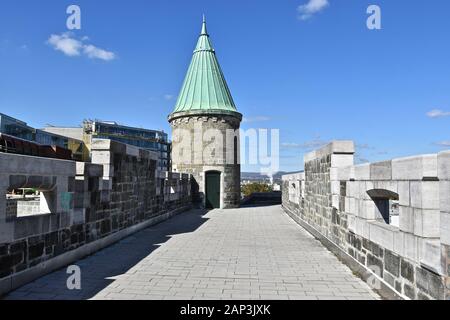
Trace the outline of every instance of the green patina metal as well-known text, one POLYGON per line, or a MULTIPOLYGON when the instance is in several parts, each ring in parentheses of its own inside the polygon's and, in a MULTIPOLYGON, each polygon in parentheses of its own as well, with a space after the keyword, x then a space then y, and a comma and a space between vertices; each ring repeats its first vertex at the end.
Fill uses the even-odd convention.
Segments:
POLYGON ((229 112, 235 114, 237 110, 222 71, 216 57, 206 26, 206 21, 204 17, 203 21, 201 33, 196 46, 190 66, 174 110, 171 116, 172 118, 177 113, 183 112, 200 111, 229 112))

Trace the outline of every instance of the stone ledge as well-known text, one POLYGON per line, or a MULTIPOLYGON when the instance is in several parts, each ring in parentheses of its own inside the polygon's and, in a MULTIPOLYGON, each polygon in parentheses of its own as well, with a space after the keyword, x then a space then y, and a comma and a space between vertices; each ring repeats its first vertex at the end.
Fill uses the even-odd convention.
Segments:
POLYGON ((320 149, 316 150, 305 155, 304 159, 305 163, 313 160, 321 158, 328 155, 335 154, 355 154, 355 146, 353 141, 348 140, 336 140, 338 141, 333 141, 328 144, 320 149))
POLYGON ((392 180, 414 180, 433 179, 437 179, 438 174, 437 161, 437 154, 431 155, 425 155, 410 157, 394 159, 392 161, 392 180))
POLYGON ((29 176, 33 175, 52 176, 75 176, 76 170, 76 162, 69 160, 65 160, 50 158, 37 157, 15 154, 0 153, 0 172, 4 173, 8 173, 8 175, 21 174, 29 176))
POLYGON ((92 138, 92 153, 96 153, 102 156, 98 159, 92 161, 93 163, 104 164, 110 163, 111 159, 108 157, 115 153, 127 155, 132 156, 139 158, 149 158, 154 160, 158 160, 158 153, 137 147, 108 139, 92 138))

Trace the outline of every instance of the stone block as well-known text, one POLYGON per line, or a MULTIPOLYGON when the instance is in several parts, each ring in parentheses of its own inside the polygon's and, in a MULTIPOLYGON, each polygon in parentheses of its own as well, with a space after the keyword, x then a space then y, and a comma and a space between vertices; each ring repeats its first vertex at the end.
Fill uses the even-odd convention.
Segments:
POLYGON ((384 261, 384 266, 386 271, 387 271, 396 277, 399 277, 400 273, 400 257, 389 250, 385 250, 384 261))
POLYGON ((413 264, 412 264, 404 259, 402 257, 400 267, 401 272, 401 276, 405 279, 409 281, 410 283, 414 283, 415 281, 415 273, 413 264))
MULTIPOLYGON (((14 239, 14 230, 15 226, 13 222, 5 222, 5 220, 0 220, 0 243, 8 243, 13 241, 14 239)), ((0 207, 1 209, 1 205, 0 207)), ((1 218, 1 214, 0 216, 1 218)))
POLYGON ((418 237, 412 234, 406 233, 404 235, 404 256, 408 259, 418 263, 418 237))
MULTIPOLYGON (((339 169, 341 168, 330 168, 330 180, 333 181, 339 181, 339 169)), ((346 180, 348 179, 343 179, 346 180)))
POLYGON ((439 181, 411 181, 410 188, 410 192, 411 206, 415 208, 430 209, 440 209, 440 200, 439 181))
POLYGON ((108 180, 109 177, 114 177, 115 172, 114 171, 114 167, 113 165, 105 164, 103 166, 103 178, 107 180, 108 180))
POLYGON ((445 289, 442 278, 438 275, 423 268, 417 267, 416 270, 416 284, 418 288, 426 293, 435 299, 440 300, 444 300, 444 289, 445 289))
POLYGON ((385 224, 381 222, 370 222, 370 241, 371 241, 387 249, 392 251, 394 248, 394 234, 397 230, 393 227, 385 224))
POLYGON ((410 206, 410 182, 408 181, 400 181, 398 182, 398 186, 399 204, 402 206, 410 206))
POLYGON ((372 200, 358 200, 359 204, 358 215, 361 218, 369 220, 377 220, 382 219, 381 213, 379 211, 374 201, 372 200))
POLYGON ((411 207, 400 206, 399 209, 399 219, 400 221, 399 226, 400 230, 409 233, 413 233, 414 231, 415 218, 414 215, 414 209, 411 207))
POLYGON ((346 184, 346 196, 354 198, 359 198, 359 181, 348 181, 346 184))
POLYGON ((1 171, 10 174, 20 174, 32 176, 53 175, 64 175, 75 176, 75 162, 56 159, 34 157, 14 154, 0 153, 0 165, 1 171))
POLYGON ((387 190, 392 192, 398 194, 398 182, 396 181, 374 181, 373 184, 373 188, 376 189, 383 190, 387 190))
POLYGON ((432 155, 425 155, 396 159, 392 160, 392 179, 397 180, 415 180, 432 179, 436 179, 438 175, 437 168, 437 155, 436 154, 432 155))
POLYGON ((368 239, 370 238, 370 227, 367 221, 367 220, 356 217, 355 224, 355 229, 354 233, 368 239))
POLYGON ((370 167, 370 176, 371 180, 391 180, 392 178, 392 165, 391 161, 383 161, 385 162, 380 162, 371 164, 370 167))
POLYGON ((365 200, 371 200, 370 196, 368 195, 367 191, 372 190, 373 190, 373 182, 369 181, 360 181, 359 187, 360 185, 359 192, 359 198, 365 200))
POLYGON ((100 177, 103 175, 103 166, 101 165, 91 163, 83 162, 77 162, 76 165, 76 175, 79 176, 100 177))
POLYGON ((339 140, 335 140, 337 141, 333 141, 328 145, 323 149, 325 149, 327 154, 335 153, 342 154, 353 154, 355 151, 355 146, 353 141, 339 140))
POLYGON ((337 180, 342 181, 347 181, 355 179, 354 166, 348 166, 350 167, 334 168, 329 169, 332 170, 336 170, 337 174, 337 180))
MULTIPOLYGON (((354 141, 333 141, 321 148, 311 152, 305 155, 304 159, 305 163, 309 162, 316 159, 325 157, 325 156, 333 154, 342 154, 353 155, 355 151, 354 141)), ((348 165, 352 165, 352 163, 348 165)))
POLYGON ((354 233, 356 233, 356 220, 358 218, 353 215, 347 215, 348 230, 354 233))
POLYGON ((371 270, 375 272, 378 276, 383 277, 384 272, 383 265, 383 261, 377 257, 371 254, 368 254, 367 257, 367 267, 371 270))
POLYGON ((350 199, 352 198, 346 197, 344 199, 345 211, 346 213, 351 214, 350 211, 350 199))
POLYGON ((354 176, 355 180, 370 180, 370 164, 361 164, 363 165, 358 165, 354 166, 354 176))
POLYGON ((416 298, 416 289, 412 286, 409 285, 405 283, 403 285, 403 292, 405 296, 412 300, 415 300, 416 298))
POLYGON ((384 276, 384 279, 387 283, 393 287, 395 286, 395 278, 391 275, 390 274, 385 272, 383 278, 384 276))
POLYGON ((346 206, 346 209, 348 213, 358 216, 359 214, 359 202, 357 199, 353 198, 351 198, 347 197, 348 201, 348 206, 346 206))
POLYGON ((431 238, 440 238, 440 211, 436 210, 420 209, 414 208, 414 234, 420 237, 431 238))
POLYGON ((441 245, 439 239, 427 239, 419 238, 418 243, 419 247, 418 248, 419 261, 421 265, 426 267, 430 270, 432 270, 438 274, 442 274, 441 245))
POLYGON ((331 157, 331 167, 334 168, 338 168, 352 166, 354 163, 354 158, 353 154, 332 154, 331 157))
POLYGON ((445 181, 440 181, 439 185, 440 199, 440 209, 441 211, 450 212, 450 181, 443 180, 445 181))
POLYGON ((450 212, 441 212, 440 215, 440 234, 441 242, 446 245, 450 245, 450 212))
POLYGON ((331 186, 331 194, 340 196, 340 181, 332 181, 330 182, 331 186))
POLYGON ((438 176, 439 180, 450 180, 450 151, 445 151, 438 154, 438 176))
POLYGON ((332 202, 331 204, 333 208, 339 209, 340 203, 340 196, 338 195, 332 195, 332 202))
POLYGON ((394 252, 399 255, 402 256, 404 255, 404 233, 400 230, 394 233, 394 252))

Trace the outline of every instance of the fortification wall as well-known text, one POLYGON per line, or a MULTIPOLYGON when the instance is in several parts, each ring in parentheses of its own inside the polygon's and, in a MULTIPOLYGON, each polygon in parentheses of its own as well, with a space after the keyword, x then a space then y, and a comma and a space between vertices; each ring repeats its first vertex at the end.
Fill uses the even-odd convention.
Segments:
POLYGON ((361 266, 372 272, 372 276, 365 276, 375 284, 376 289, 387 288, 402 297, 413 299, 449 299, 450 210, 450 152, 391 160, 372 164, 354 165, 354 144, 350 141, 335 141, 323 148, 305 156, 305 172, 283 176, 283 207, 296 221, 317 233, 316 235, 338 248, 353 260, 351 264, 357 269, 361 266))
POLYGON ((190 175, 178 173, 160 172, 157 166, 157 154, 141 149, 109 140, 94 139, 92 151, 92 163, 77 162, 0 153, 0 199, 0 295, 55 269, 62 267, 84 256, 92 253, 138 230, 160 221, 191 207, 190 175), (7 191, 19 188, 35 188, 41 191, 40 213, 27 216, 18 216, 13 203, 5 198, 7 191))

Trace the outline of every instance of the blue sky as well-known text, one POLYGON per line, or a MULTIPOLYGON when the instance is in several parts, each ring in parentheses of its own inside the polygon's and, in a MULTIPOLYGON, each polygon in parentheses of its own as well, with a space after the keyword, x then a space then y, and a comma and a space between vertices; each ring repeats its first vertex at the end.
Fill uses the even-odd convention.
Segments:
MULTIPOLYGON (((358 161, 374 161, 450 149, 450 2, 446 0, 432 0, 425 2, 402 0, 315 0, 307 7, 309 0, 264 1, 260 0, 235 1, 203 0, 151 0, 95 0, 44 0, 40 1, 2 0, 0 6, 0 111, 23 120, 38 128, 47 124, 76 126, 85 118, 115 120, 123 124, 171 131, 166 118, 172 110, 190 61, 200 28, 202 13, 206 14, 209 32, 236 104, 247 120, 242 128, 279 128, 281 136, 281 170, 292 171, 301 169, 303 154, 331 139, 353 139, 358 145, 358 161), (82 28, 67 36, 80 44, 79 55, 71 56, 54 49, 50 36, 65 37, 67 16, 66 9, 71 4, 80 5, 82 12, 82 28), (378 4, 382 11, 382 30, 367 30, 367 7, 371 4, 378 4), (312 8, 306 18, 298 8, 312 8)), ((258 166, 243 166, 244 171, 256 171, 258 166)))

